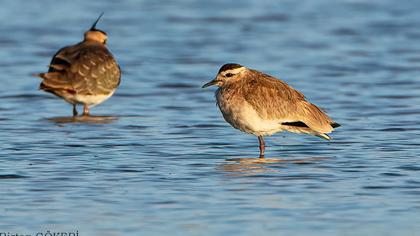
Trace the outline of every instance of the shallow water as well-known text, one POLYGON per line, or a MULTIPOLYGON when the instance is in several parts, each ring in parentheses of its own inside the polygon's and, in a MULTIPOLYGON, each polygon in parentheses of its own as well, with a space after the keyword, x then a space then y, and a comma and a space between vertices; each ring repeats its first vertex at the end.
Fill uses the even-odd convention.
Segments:
POLYGON ((213 1, 137 1, 111 2, 74 0, 70 2, 32 1, 5 1, 0 9, 0 64, 2 85, 0 89, 0 231, 34 235, 38 232, 77 232, 84 235, 418 235, 420 228, 420 140, 420 65, 420 37, 419 2, 382 0, 370 1, 267 1, 247 0, 239 2, 213 1), (324 108, 342 127, 332 134, 333 140, 329 142, 314 137, 283 133, 267 138, 267 161, 258 160, 258 139, 233 129, 224 121, 214 103, 213 89, 202 90, 200 86, 214 77, 219 67, 226 62, 237 62, 281 78, 304 93, 308 99, 324 108), (77 42, 101 11, 105 11, 104 19, 97 26, 109 34, 109 46, 123 68, 122 84, 114 96, 91 111, 95 117, 87 120, 71 118, 71 106, 52 96, 37 90, 40 81, 30 75, 46 70, 51 56, 59 47, 77 42))

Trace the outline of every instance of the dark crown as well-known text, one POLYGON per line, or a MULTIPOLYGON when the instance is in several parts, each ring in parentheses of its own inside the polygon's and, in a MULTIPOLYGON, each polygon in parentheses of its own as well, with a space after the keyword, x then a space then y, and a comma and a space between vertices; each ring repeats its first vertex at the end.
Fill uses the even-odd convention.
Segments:
POLYGON ((225 64, 220 68, 219 73, 223 71, 230 70, 238 68, 243 67, 242 65, 234 63, 227 63, 229 64, 225 64))

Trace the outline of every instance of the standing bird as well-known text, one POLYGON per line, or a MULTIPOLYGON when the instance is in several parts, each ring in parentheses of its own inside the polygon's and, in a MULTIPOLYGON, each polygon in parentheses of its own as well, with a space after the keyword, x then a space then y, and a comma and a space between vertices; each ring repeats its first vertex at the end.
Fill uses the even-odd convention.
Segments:
POLYGON ((203 85, 202 89, 217 84, 216 98, 217 104, 225 120, 235 128, 247 133, 252 134, 257 136, 259 141, 260 158, 264 158, 265 144, 263 136, 270 135, 282 131, 311 134, 328 140, 332 139, 326 134, 331 132, 340 125, 327 116, 322 110, 315 105, 307 101, 302 93, 294 89, 284 82, 264 73, 254 70, 238 64, 225 64, 220 69, 215 79, 203 85))
POLYGON ((73 116, 77 116, 76 104, 84 104, 83 116, 89 115, 89 106, 93 106, 101 103, 113 95, 120 82, 121 73, 120 68, 110 51, 106 48, 107 34, 103 31, 96 29, 96 25, 103 14, 103 12, 97 19, 89 30, 84 33, 84 40, 80 43, 62 48, 54 55, 50 63, 48 73, 36 74, 44 80, 40 85, 40 89, 62 98, 69 103, 73 105, 73 116))

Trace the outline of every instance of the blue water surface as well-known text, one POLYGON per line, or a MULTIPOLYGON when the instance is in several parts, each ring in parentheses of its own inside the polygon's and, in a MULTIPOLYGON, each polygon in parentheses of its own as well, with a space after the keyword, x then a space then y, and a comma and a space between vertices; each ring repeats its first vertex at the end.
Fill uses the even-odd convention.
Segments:
POLYGON ((420 235, 420 42, 420 1, 364 0, 261 1, 257 0, 229 1, 194 1, 190 0, 164 1, 81 1, 29 1, 2 1, 0 12, 0 231, 31 235, 41 232, 78 232, 80 236, 91 235, 322 235, 420 235), (284 80, 307 96, 308 100, 325 109, 342 127, 332 134, 333 140, 329 142, 315 137, 283 133, 266 138, 268 159, 264 162, 258 160, 258 143, 256 138, 233 129, 224 121, 214 101, 213 89, 201 90, 201 85, 213 78, 221 65, 228 62, 235 62, 266 72, 284 80), (83 33, 103 10, 105 14, 97 26, 109 34, 109 47, 121 65, 123 74, 121 86, 110 100, 92 109, 93 120, 70 120, 71 106, 51 95, 38 90, 39 82, 32 74, 46 71, 51 57, 60 47, 81 41, 83 33))

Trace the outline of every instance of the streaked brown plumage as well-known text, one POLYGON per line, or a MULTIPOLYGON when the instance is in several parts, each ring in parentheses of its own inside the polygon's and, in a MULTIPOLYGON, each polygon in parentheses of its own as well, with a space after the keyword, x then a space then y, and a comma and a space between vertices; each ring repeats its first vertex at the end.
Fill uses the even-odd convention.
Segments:
POLYGON ((315 105, 305 100, 305 96, 300 92, 291 87, 284 82, 264 73, 236 64, 226 64, 220 69, 216 78, 203 86, 202 88, 217 84, 219 88, 216 92, 216 96, 217 104, 221 111, 225 120, 235 128, 247 133, 253 134, 258 137, 260 146, 260 157, 264 157, 265 144, 263 136, 270 135, 282 131, 311 134, 328 140, 332 139, 326 134, 331 132, 340 125, 336 123, 330 118, 319 108, 315 105))
POLYGON ((104 101, 112 95, 120 83, 120 78, 121 74, 119 66, 106 46, 107 37, 106 33, 95 28, 97 23, 102 15, 102 13, 88 32, 85 33, 83 41, 77 44, 60 49, 53 57, 50 64, 48 72, 39 74, 43 80, 39 88, 62 98, 73 105, 73 115, 77 115, 76 104, 84 104, 84 110, 83 115, 89 115, 89 106, 94 106, 104 101))

